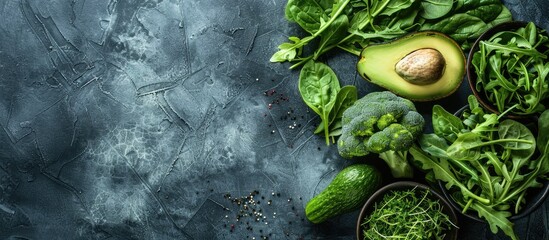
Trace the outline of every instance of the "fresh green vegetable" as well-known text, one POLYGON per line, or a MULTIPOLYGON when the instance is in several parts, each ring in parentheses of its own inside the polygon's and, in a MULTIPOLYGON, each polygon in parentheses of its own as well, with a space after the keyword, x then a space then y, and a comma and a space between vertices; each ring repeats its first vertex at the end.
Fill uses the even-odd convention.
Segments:
MULTIPOLYGON (((350 0, 323 1, 313 0, 289 0, 287 4, 285 13, 288 20, 296 22, 305 30, 311 34, 311 35, 301 39, 294 37, 288 38, 294 43, 284 43, 278 46, 280 50, 273 55, 270 60, 272 62, 292 61, 295 57, 300 55, 304 46, 317 37, 323 38, 322 42, 326 43, 335 41, 329 39, 344 31, 339 29, 345 29, 345 22, 347 17, 339 18, 343 13, 350 0), (323 32, 328 31, 328 33, 323 32)), ((308 58, 301 63, 304 63, 312 58, 308 58)))
POLYGON ((484 93, 488 100, 496 106, 499 112, 509 109, 516 114, 527 114, 543 112, 547 108, 543 104, 544 100, 549 99, 549 63, 546 59, 549 55, 549 39, 545 30, 539 29, 531 22, 526 26, 513 31, 503 31, 496 34, 486 41, 481 41, 479 45, 479 51, 474 53, 472 62, 477 76, 476 90, 484 93))
POLYGON ((511 12, 498 0, 485 0, 481 1, 459 0, 335 0, 289 0, 286 5, 285 15, 288 20, 296 23, 311 35, 301 38, 293 36, 289 38, 290 42, 281 44, 278 51, 271 57, 270 62, 298 61, 291 67, 293 68, 303 64, 312 59, 316 60, 323 54, 334 48, 339 48, 358 56, 361 49, 372 43, 378 43, 401 36, 408 33, 420 30, 430 30, 437 31, 447 34, 458 42, 465 48, 483 32, 495 24, 511 20, 511 12), (317 37, 321 39, 310 56, 302 57, 304 47, 317 37))
MULTIPOLYGON (((349 107, 358 99, 357 87, 350 85, 341 88, 337 94, 335 103, 332 110, 330 111, 329 118, 329 136, 333 137, 341 135, 342 122, 341 124, 343 112, 349 107)), ((314 133, 316 134, 323 133, 325 128, 324 127, 324 121, 323 119, 317 128, 314 133)))
POLYGON ((336 102, 338 91, 339 93, 340 87, 339 82, 334 72, 325 64, 312 61, 309 61, 303 68, 300 74, 299 81, 299 91, 305 103, 316 113, 320 116, 324 126, 324 132, 326 140, 326 144, 329 144, 329 128, 328 128, 330 119, 329 117, 330 113, 336 102))
POLYGON ((423 117, 417 112, 413 103, 409 100, 399 97, 388 91, 370 93, 358 100, 342 114, 342 133, 338 141, 338 148, 339 154, 343 157, 348 158, 364 156, 370 153, 379 153, 381 158, 385 160, 391 168, 393 175, 397 177, 410 177, 412 174, 412 170, 406 159, 406 155, 401 153, 406 151, 423 131, 424 121, 423 117))
POLYGON ((305 211, 307 219, 314 223, 321 223, 333 217, 356 210, 362 206, 367 200, 381 185, 381 173, 375 168, 366 164, 355 164, 347 167, 340 171, 328 186, 318 195, 313 198, 307 203, 305 211))
POLYGON ((443 211, 443 208, 439 201, 434 199, 431 193, 427 190, 420 190, 415 188, 410 190, 393 190, 384 195, 382 200, 374 206, 372 213, 364 219, 362 226, 365 240, 390 239, 406 239, 411 240, 444 239, 448 231, 456 226, 443 211))
POLYGON ((525 197, 528 189, 542 186, 537 180, 546 178, 549 171, 549 146, 547 134, 549 130, 549 110, 545 111, 538 120, 538 135, 537 139, 525 125, 510 119, 501 120, 502 115, 484 113, 473 95, 468 100, 470 104, 469 109, 463 113, 461 117, 454 116, 439 106, 433 107, 433 124, 434 134, 424 134, 419 141, 419 146, 412 146, 409 151, 412 156, 414 164, 426 171, 436 179, 444 182, 454 201, 463 208, 462 212, 473 211, 488 222, 491 230, 495 233, 500 229, 513 239, 517 239, 513 229, 513 223, 507 219, 514 213, 518 213, 525 202, 525 197))

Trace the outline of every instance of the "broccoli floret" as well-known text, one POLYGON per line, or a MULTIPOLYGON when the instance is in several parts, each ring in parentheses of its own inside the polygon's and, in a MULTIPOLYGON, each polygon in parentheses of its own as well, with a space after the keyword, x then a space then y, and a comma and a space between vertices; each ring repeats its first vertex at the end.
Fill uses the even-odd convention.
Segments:
POLYGON ((403 125, 399 124, 391 124, 390 126, 375 134, 370 137, 366 143, 366 148, 371 152, 376 153, 380 153, 391 150, 396 151, 403 149, 407 150, 412 144, 415 139, 408 129, 406 129, 403 125))
POLYGON ((403 167, 398 165, 408 165, 407 160, 402 161, 401 157, 394 157, 390 154, 407 151, 422 132, 425 122, 422 116, 416 110, 415 106, 410 100, 399 97, 388 91, 371 93, 358 100, 343 113, 342 122, 342 133, 338 141, 338 150, 341 156, 348 158, 360 156, 364 156, 370 153, 374 153, 383 154, 383 159, 388 162, 389 166, 410 172, 405 174, 397 171, 396 175, 402 176, 411 174, 411 167, 403 167), (396 159, 401 159, 400 163, 396 162, 396 159))

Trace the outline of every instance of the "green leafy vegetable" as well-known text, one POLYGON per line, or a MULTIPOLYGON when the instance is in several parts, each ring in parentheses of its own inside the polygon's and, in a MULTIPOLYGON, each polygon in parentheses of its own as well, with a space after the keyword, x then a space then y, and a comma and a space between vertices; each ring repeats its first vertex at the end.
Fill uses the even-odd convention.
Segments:
MULTIPOLYGON (((286 12, 287 18, 296 22, 307 31, 312 34, 311 35, 302 39, 295 37, 289 39, 294 43, 284 43, 278 46, 279 50, 270 59, 271 62, 276 62, 293 61, 296 56, 302 51, 302 48, 314 39, 322 35, 328 29, 338 29, 339 27, 330 27, 343 12, 350 0, 336 1, 332 1, 333 5, 327 3, 330 1, 302 0, 296 0, 287 2, 286 12), (332 6, 332 12, 327 19, 324 18, 328 6, 332 6), (318 23, 312 20, 315 16, 318 17, 318 23)), ((307 58, 302 61, 303 64, 311 58, 307 58)), ((334 32, 340 32, 338 30, 334 32)), ((340 23, 341 21, 336 22, 340 23)))
POLYGON ((436 134, 443 137, 449 141, 455 141, 461 129, 463 129, 463 125, 460 119, 446 111, 445 109, 438 105, 433 106, 433 112, 432 116, 433 122, 433 129, 436 134))
POLYGON ((312 34, 313 34, 320 29, 322 19, 325 21, 329 18, 325 10, 331 7, 330 1, 312 0, 288 0, 287 6, 285 10, 285 15, 288 20, 295 22, 300 25, 303 29, 312 34))
POLYGON ((423 9, 421 16, 422 17, 426 19, 436 19, 444 16, 450 12, 452 8, 454 1, 455 0, 424 0, 426 1, 421 1, 421 5, 423 9))
POLYGON ((303 38, 291 37, 290 42, 279 45, 279 51, 275 53, 271 59, 272 62, 297 61, 292 68, 302 65, 311 59, 316 59, 330 50, 335 48, 339 48, 358 56, 361 49, 372 43, 377 43, 402 36, 413 31, 424 30, 430 30, 439 31, 452 37, 466 48, 483 32, 496 24, 511 20, 511 12, 498 0, 471 1, 467 0, 368 0, 359 1, 338 0, 289 0, 286 5, 285 14, 288 20, 295 22, 311 35, 303 38), (321 38, 312 55, 305 57, 301 56, 303 47, 317 37, 321 38))
MULTIPOLYGON (((330 136, 337 136, 341 135, 342 122, 341 124, 343 112, 349 107, 356 101, 358 97, 357 88, 354 86, 349 85, 341 88, 337 94, 335 103, 329 115, 329 124, 328 122, 329 128, 330 136)), ((324 132, 324 121, 323 119, 317 128, 314 133, 317 134, 324 132)))
POLYGON ((512 239, 516 239, 512 223, 507 219, 514 213, 518 213, 521 209, 529 189, 541 186, 540 179, 546 178, 549 171, 549 146, 547 134, 549 130, 549 110, 545 111, 538 121, 538 135, 537 140, 528 127, 518 122, 510 119, 500 120, 501 116, 485 113, 479 105, 474 96, 468 98, 470 106, 458 119, 460 124, 444 110, 437 106, 433 107, 433 128, 436 134, 424 134, 419 141, 419 146, 415 145, 408 149, 415 165, 428 172, 426 176, 433 176, 437 180, 443 181, 454 201, 462 207, 462 212, 473 211, 489 223, 491 231, 495 233, 500 229, 512 239))
POLYGON ((329 130, 328 126, 329 118, 329 114, 335 104, 338 92, 340 88, 339 82, 333 70, 323 63, 318 63, 310 60, 303 68, 300 74, 299 81, 299 91, 304 101, 313 111, 319 115, 324 124, 324 131, 326 140, 326 144, 329 144, 329 130))
POLYGON ((486 41, 480 41, 479 50, 474 53, 472 62, 477 76, 476 90, 484 93, 488 100, 496 106, 499 112, 503 112, 507 109, 516 114, 527 114, 543 112, 547 107, 542 103, 549 98, 549 64, 547 60, 549 53, 549 38, 544 30, 536 28, 535 24, 531 22, 515 31, 503 31, 496 34, 486 41))

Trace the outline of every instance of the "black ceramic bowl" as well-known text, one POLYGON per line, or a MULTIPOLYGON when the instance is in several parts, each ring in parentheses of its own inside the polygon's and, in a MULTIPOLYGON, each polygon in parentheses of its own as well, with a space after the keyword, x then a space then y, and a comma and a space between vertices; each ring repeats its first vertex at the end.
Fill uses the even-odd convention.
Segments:
MULTIPOLYGON (((534 211, 540 206, 544 203, 545 199, 549 196, 549 181, 545 180, 542 181, 543 187, 539 188, 529 188, 525 198, 526 202, 522 207, 521 211, 516 214, 513 214, 509 219, 510 221, 514 221, 527 216, 534 211)), ((438 183, 442 193, 446 199, 456 212, 461 213, 463 208, 455 202, 453 198, 449 192, 444 186, 445 182, 439 181, 438 183)), ((478 215, 474 212, 469 211, 461 214, 470 219, 485 223, 486 221, 478 217, 478 215)), ((462 113, 470 107, 466 105, 453 114, 456 116, 461 117, 462 113)), ((537 129, 532 129, 535 136, 537 135, 537 129)), ((537 128, 535 125, 529 128, 537 128)))
MULTIPOLYGON (((479 51, 479 44, 481 41, 488 40, 497 33, 504 31, 513 31, 526 26, 529 22, 514 21, 510 22, 502 23, 493 27, 489 29, 479 36, 479 37, 474 43, 471 48, 467 58, 467 62, 466 73, 470 89, 481 105, 486 109, 494 113, 498 114, 500 113, 494 103, 490 102, 485 93, 477 91, 475 86, 477 81, 478 76, 472 63, 473 56, 475 52, 479 51)), ((514 119, 523 119, 530 118, 533 114, 523 114, 515 113, 511 111, 511 112, 507 114, 508 117, 514 119)), ((542 102, 545 106, 549 106, 549 98, 542 102)))
MULTIPOLYGON (((367 201, 361 210, 358 219, 356 229, 356 234, 357 240, 364 240, 363 231, 363 226, 364 218, 368 216, 372 211, 375 203, 382 200, 384 195, 390 191, 395 190, 407 190, 415 188, 422 190, 429 190, 431 194, 430 196, 439 201, 443 207, 443 212, 450 218, 451 222, 457 226, 457 217, 451 206, 445 198, 441 195, 426 185, 420 183, 409 181, 399 181, 387 185, 381 188, 372 195, 367 201)), ((458 228, 454 228, 446 235, 445 240, 456 240, 458 233, 458 228)))

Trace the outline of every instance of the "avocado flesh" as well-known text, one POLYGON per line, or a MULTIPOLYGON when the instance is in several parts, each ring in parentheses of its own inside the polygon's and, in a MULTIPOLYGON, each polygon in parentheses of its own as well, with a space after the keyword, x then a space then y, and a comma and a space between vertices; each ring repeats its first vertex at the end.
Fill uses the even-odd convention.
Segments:
POLYGON ((399 39, 387 43, 369 46, 364 49, 357 64, 357 69, 360 75, 369 81, 393 92, 396 94, 414 101, 427 101, 439 99, 447 96, 453 93, 460 85, 463 79, 465 72, 465 57, 459 45, 449 37, 441 33, 429 31, 424 31, 407 35, 399 39), (442 72, 428 82, 422 81, 416 82, 405 79, 398 72, 396 67, 404 58, 418 50, 423 50, 426 49, 434 49, 442 55, 444 64, 442 68, 438 67, 442 72))

